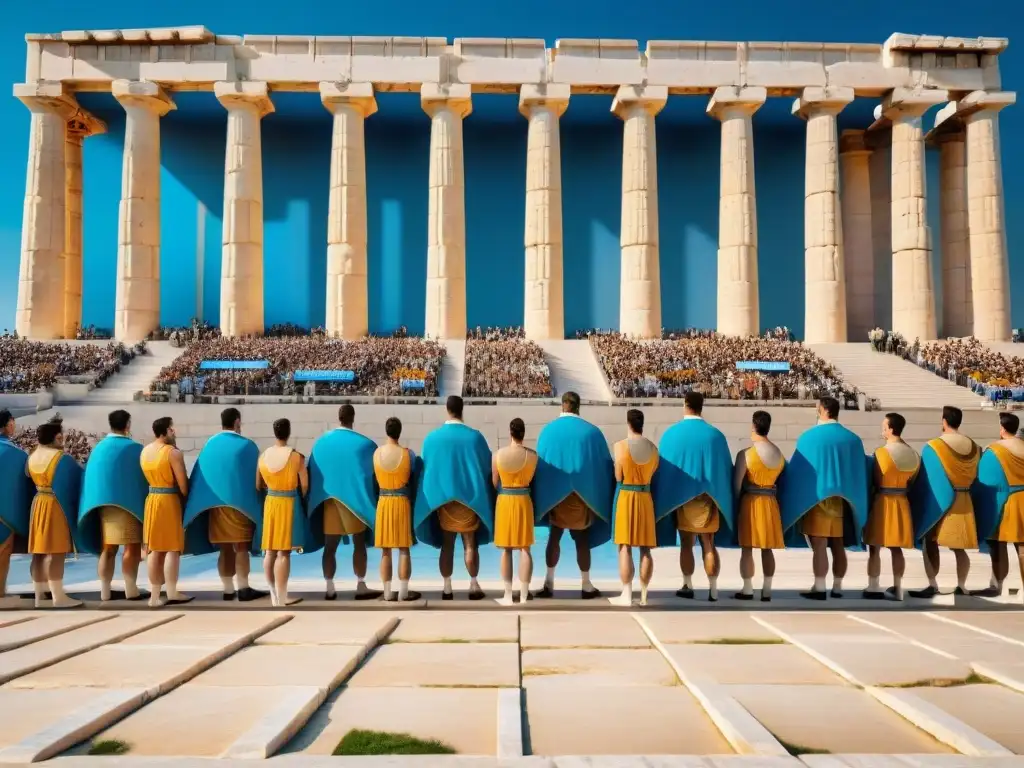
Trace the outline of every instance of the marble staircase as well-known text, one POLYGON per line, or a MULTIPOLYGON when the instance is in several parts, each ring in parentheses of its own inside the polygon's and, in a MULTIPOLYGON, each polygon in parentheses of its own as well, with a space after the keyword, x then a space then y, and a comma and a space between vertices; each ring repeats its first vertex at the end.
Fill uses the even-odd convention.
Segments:
POLYGON ((545 359, 548 364, 555 396, 560 397, 565 391, 575 391, 583 401, 609 401, 613 396, 588 340, 546 340, 537 343, 543 349, 545 359))
POLYGON ((438 389, 438 394, 442 399, 452 395, 462 395, 465 367, 466 339, 449 339, 444 342, 446 349, 446 354, 443 358, 438 389))
POLYGON ((129 364, 122 367, 121 371, 110 378, 100 387, 90 390, 83 402, 87 404, 123 404, 133 402, 135 394, 140 391, 148 390, 151 383, 163 367, 169 365, 185 351, 185 347, 175 347, 166 341, 147 342, 148 354, 138 356, 129 364))

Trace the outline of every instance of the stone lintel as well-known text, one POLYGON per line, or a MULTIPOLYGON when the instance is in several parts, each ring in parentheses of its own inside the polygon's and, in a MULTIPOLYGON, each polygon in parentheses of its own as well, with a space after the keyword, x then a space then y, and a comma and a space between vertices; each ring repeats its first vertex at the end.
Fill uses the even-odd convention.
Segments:
POLYGON ((60 81, 41 81, 36 83, 15 84, 13 88, 13 95, 21 101, 33 112, 48 112, 60 115, 65 120, 70 120, 81 109, 73 95, 60 81))
POLYGON ((872 150, 867 144, 866 130, 854 129, 844 129, 841 134, 839 144, 840 154, 847 155, 866 154, 870 154, 872 150))
POLYGON ((378 110, 372 83, 351 83, 319 82, 319 88, 322 104, 333 113, 336 107, 346 106, 358 109, 364 118, 371 116, 378 110))
POLYGON ((949 96, 948 91, 939 89, 929 90, 913 90, 906 88, 895 88, 884 96, 881 105, 881 115, 890 121, 900 117, 920 117, 931 108, 948 100, 949 96))
POLYGON ((751 87, 725 86, 716 88, 706 108, 706 113, 713 117, 720 118, 727 113, 744 113, 752 115, 763 105, 767 97, 767 89, 763 87, 751 87))
POLYGON ((445 108, 454 111, 461 119, 467 116, 472 112, 471 89, 470 84, 445 84, 423 83, 420 90, 422 109, 433 117, 435 111, 445 108))
POLYGON ((122 79, 112 82, 111 93, 123 107, 137 107, 144 108, 155 113, 161 117, 168 112, 176 109, 176 105, 158 83, 147 81, 132 81, 122 79))
POLYGON ((260 118, 272 113, 276 110, 269 95, 270 91, 267 82, 218 82, 214 84, 214 95, 226 109, 241 108, 248 108, 257 111, 260 118))
POLYGON ((997 112, 1008 106, 1016 104, 1016 92, 997 92, 975 91, 968 94, 957 103, 957 112, 960 117, 965 119, 976 113, 989 111, 997 112))
POLYGON ((668 96, 668 86, 650 86, 624 85, 619 87, 612 104, 611 112, 623 120, 633 107, 640 106, 649 114, 653 116, 658 114, 665 106, 668 96))
POLYGON ((570 96, 571 87, 567 84, 547 83, 549 84, 525 84, 520 87, 519 110, 522 115, 529 118, 533 108, 540 107, 550 109, 560 116, 566 111, 570 96))
POLYGON ((948 37, 933 35, 918 35, 902 33, 893 33, 884 44, 885 49, 895 51, 915 52, 974 53, 998 54, 1005 50, 1009 42, 1007 38, 982 37, 974 38, 948 37))
POLYGON ((815 113, 822 113, 836 115, 855 99, 855 95, 853 87, 808 87, 803 90, 801 97, 795 100, 792 106, 792 114, 805 119, 815 113))

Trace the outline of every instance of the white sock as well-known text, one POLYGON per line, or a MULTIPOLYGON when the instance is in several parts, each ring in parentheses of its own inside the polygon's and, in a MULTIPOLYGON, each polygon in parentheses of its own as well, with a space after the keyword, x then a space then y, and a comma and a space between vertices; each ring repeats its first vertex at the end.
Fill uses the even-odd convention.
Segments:
POLYGON ((932 576, 928 578, 929 583, 929 587, 933 589, 938 590, 937 576, 932 576))
POLYGON ((452 590, 451 577, 444 577, 443 582, 443 592, 447 594, 451 594, 452 590))
POLYGON ((249 580, 247 575, 236 574, 234 578, 234 582, 237 590, 242 591, 240 590, 250 589, 249 580))
POLYGON ((752 578, 743 578, 743 585, 741 590, 741 594, 746 595, 752 595, 753 591, 752 578))
POLYGON ((333 579, 326 579, 326 596, 332 596, 336 595, 336 590, 335 585, 333 579))
POLYGON ((842 592, 842 577, 833 577, 833 585, 832 590, 835 592, 842 592))
POLYGON ((101 601, 107 601, 111 600, 112 595, 111 580, 101 580, 101 587, 100 591, 101 601))
POLYGON ((769 576, 765 576, 763 579, 762 592, 762 597, 770 597, 771 595, 772 583, 773 577, 769 576))
POLYGON ((692 574, 683 574, 683 589, 692 589, 692 574))
POLYGON ((826 581, 825 577, 814 577, 813 588, 812 588, 814 592, 822 592, 826 591, 826 581))
POLYGON ((479 585, 478 581, 476 577, 471 577, 470 582, 469 589, 470 593, 478 592, 482 591, 479 585))
POLYGON ((223 591, 226 594, 234 594, 235 590, 232 578, 230 577, 221 576, 223 591))
POLYGON ((383 581, 383 597, 386 601, 392 599, 392 594, 391 581, 389 580, 387 581, 383 581))
POLYGON ((277 605, 280 607, 286 606, 289 601, 289 597, 287 587, 278 593, 275 589, 277 600, 277 605))
POLYGON ((553 589, 555 578, 555 567, 547 567, 546 574, 544 582, 544 586, 553 589))
POLYGON ((525 581, 520 581, 520 603, 525 605, 529 597, 529 582, 525 581))
POLYGON ((1001 594, 1003 587, 1003 581, 999 580, 993 575, 990 580, 990 587, 997 589, 1001 594))
POLYGON ((590 592, 596 590, 590 579, 589 575, 589 571, 581 571, 581 587, 582 591, 586 592, 590 592))
POLYGON ((177 578, 172 579, 170 578, 166 578, 166 594, 168 599, 178 599, 182 597, 177 588, 177 578))
POLYGON ((137 576, 132 576, 124 574, 125 592, 126 598, 133 598, 138 597, 140 593, 137 584, 137 576))
POLYGON ((717 600, 718 596, 718 585, 717 587, 718 577, 716 576, 710 576, 709 579, 709 595, 710 599, 717 600))
POLYGON ((609 602, 613 605, 622 606, 630 606, 632 602, 632 585, 631 582, 622 584, 622 591, 619 597, 611 598, 609 602))
POLYGON ((507 599, 508 601, 512 601, 513 597, 513 582, 510 580, 504 582, 504 592, 503 599, 507 599))
POLYGON ((35 598, 35 607, 41 607, 42 602, 45 600, 45 594, 47 590, 47 582, 33 582, 33 586, 35 598))
POLYGON ((268 586, 269 594, 271 601, 271 605, 275 607, 279 605, 277 593, 276 589, 273 583, 269 583, 268 586))
POLYGON ((405 579, 399 581, 399 585, 398 598, 401 602, 407 599, 409 591, 409 580, 405 579))
POLYGON ((80 604, 82 602, 69 597, 64 591, 62 580, 51 580, 48 583, 53 599, 52 601, 54 606, 63 605, 71 605, 80 604))
POLYGON ((158 607, 163 606, 166 602, 161 598, 162 585, 158 584, 154 585, 150 584, 150 588, 151 594, 148 603, 149 607, 158 607))
POLYGON ((880 584, 880 577, 875 577, 869 576, 869 581, 868 586, 866 591, 871 592, 877 592, 881 591, 880 584))

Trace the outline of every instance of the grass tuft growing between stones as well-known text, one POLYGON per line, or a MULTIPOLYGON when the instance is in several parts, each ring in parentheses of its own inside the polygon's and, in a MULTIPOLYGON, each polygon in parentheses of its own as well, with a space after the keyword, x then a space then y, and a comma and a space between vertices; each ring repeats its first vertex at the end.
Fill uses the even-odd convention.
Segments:
POLYGON ((93 741, 88 751, 88 755, 94 756, 111 755, 122 755, 130 752, 130 745, 123 740, 111 739, 93 741))
POLYGON ((695 644, 724 645, 785 645, 786 641, 780 638, 730 638, 726 637, 700 641, 695 641, 695 644))
POLYGON ((802 745, 790 743, 776 736, 777 740, 790 755, 797 757, 804 755, 825 754, 831 754, 829 750, 813 748, 802 745))
POLYGON ((572 668, 564 667, 551 667, 538 666, 534 667, 525 667, 522 671, 522 677, 544 676, 551 675, 566 675, 573 674, 578 671, 572 668))
POLYGON ((358 729, 354 729, 345 734, 333 752, 334 756, 404 755, 457 754, 454 748, 438 740, 424 740, 405 733, 395 733, 358 729))
POLYGON ((963 678, 931 678, 902 683, 893 683, 880 685, 879 687, 888 688, 898 688, 902 689, 928 687, 937 688, 948 688, 979 684, 992 684, 995 682, 990 679, 973 672, 963 678))

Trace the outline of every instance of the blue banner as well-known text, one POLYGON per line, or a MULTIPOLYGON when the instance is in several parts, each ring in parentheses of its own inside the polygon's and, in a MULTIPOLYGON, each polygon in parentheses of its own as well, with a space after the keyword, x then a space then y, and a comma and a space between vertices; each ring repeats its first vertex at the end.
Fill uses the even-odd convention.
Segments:
POLYGON ((780 372, 790 372, 790 363, 783 361, 738 361, 736 364, 736 370, 747 371, 780 372))
POLYGON ((425 390, 425 380, 401 379, 401 388, 411 390, 425 390))
POLYGON ((269 361, 265 360, 209 360, 200 362, 200 370, 239 370, 266 369, 270 367, 269 361))
POLYGON ((313 381, 314 382, 330 382, 351 383, 355 381, 356 377, 354 371, 348 370, 298 370, 293 374, 294 381, 299 382, 313 381))

